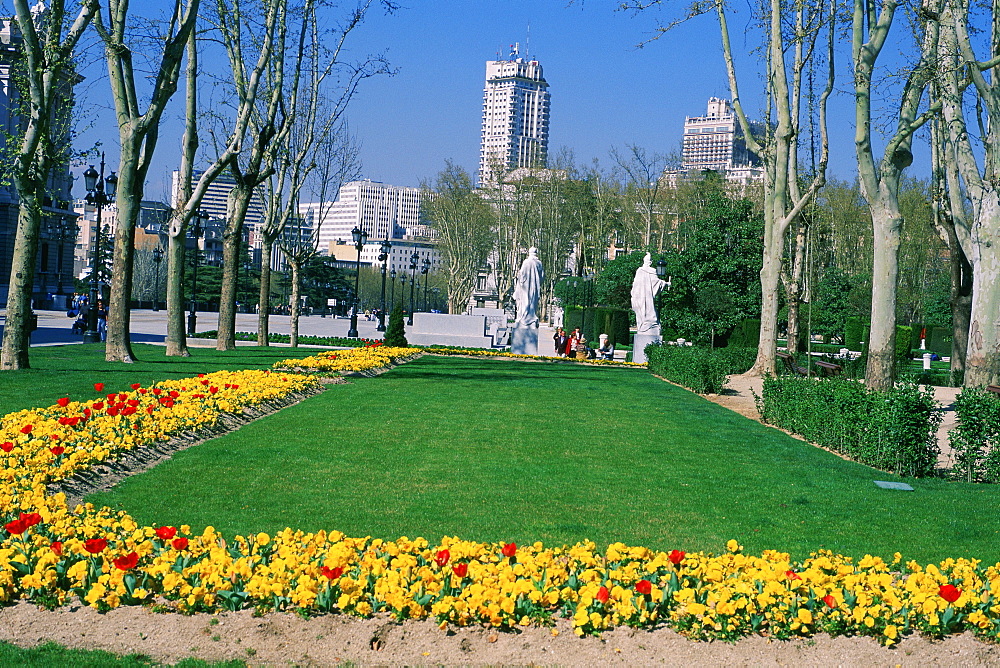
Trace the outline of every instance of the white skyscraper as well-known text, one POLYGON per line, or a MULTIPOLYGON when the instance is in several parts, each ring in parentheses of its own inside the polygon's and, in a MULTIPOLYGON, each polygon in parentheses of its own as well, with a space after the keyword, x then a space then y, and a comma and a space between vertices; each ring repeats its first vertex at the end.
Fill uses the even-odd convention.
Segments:
POLYGON ((507 61, 487 61, 484 93, 479 184, 493 182, 495 169, 507 170, 525 167, 544 167, 547 157, 550 103, 550 95, 538 61, 521 58, 515 45, 507 61))
POLYGON ((747 148, 740 125, 728 100, 713 97, 708 100, 706 115, 698 117, 687 117, 684 124, 682 159, 682 168, 690 173, 708 170, 719 172, 733 180, 752 180, 762 171, 758 168, 759 158, 747 148))

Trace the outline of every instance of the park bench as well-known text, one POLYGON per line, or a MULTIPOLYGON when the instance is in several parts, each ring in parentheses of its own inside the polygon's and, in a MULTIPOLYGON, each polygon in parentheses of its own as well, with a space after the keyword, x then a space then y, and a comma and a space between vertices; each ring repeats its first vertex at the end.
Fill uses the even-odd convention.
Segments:
POLYGON ((804 376, 809 376, 809 370, 805 367, 800 366, 795 363, 794 357, 786 352, 777 351, 776 356, 780 358, 784 364, 786 369, 789 373, 804 376))
POLYGON ((1000 398, 1000 385, 990 385, 986 387, 987 391, 996 395, 1000 398))
POLYGON ((833 377, 841 374, 843 370, 841 366, 838 364, 827 361, 820 360, 813 363, 820 371, 823 377, 833 377))

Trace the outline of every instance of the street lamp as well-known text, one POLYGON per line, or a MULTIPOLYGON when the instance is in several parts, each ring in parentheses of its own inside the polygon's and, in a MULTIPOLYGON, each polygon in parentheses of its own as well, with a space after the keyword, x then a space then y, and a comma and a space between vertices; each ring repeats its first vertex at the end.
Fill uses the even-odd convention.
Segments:
POLYGON ((105 165, 104 153, 102 151, 99 173, 92 164, 83 174, 87 193, 85 200, 96 208, 96 220, 88 317, 88 329, 84 334, 83 343, 98 343, 101 339, 98 327, 99 275, 99 265, 101 261, 101 235, 102 213, 104 208, 115 201, 117 178, 113 171, 106 179, 104 175, 105 165))
POLYGON ((434 307, 439 309, 439 304, 440 288, 436 287, 431 289, 432 294, 433 292, 434 301, 433 303, 434 307))
POLYGON ((424 311, 429 311, 428 302, 428 280, 429 270, 431 263, 429 258, 425 257, 422 262, 421 272, 424 276, 424 311))
POLYGON ((390 309, 390 311, 394 309, 395 303, 395 299, 394 295, 396 276, 397 278, 397 272, 395 268, 393 268, 390 273, 391 281, 390 309))
POLYGON ((164 253, 161 247, 157 246, 152 253, 152 258, 154 262, 155 272, 153 291, 153 305, 152 309, 154 312, 159 310, 158 307, 159 271, 160 264, 163 258, 164 253))
POLYGON ((385 297, 387 269, 387 263, 391 250, 391 244, 387 237, 382 243, 380 249, 379 261, 382 263, 381 274, 382 281, 381 286, 381 301, 378 321, 378 325, 376 331, 384 332, 386 328, 385 325, 385 318, 386 302, 385 297))
POLYGON ((407 325, 413 326, 414 298, 414 289, 417 279, 415 278, 416 270, 418 266, 419 254, 415 249, 410 258, 410 264, 409 266, 411 270, 410 281, 410 311, 407 325))
POLYGON ((356 226, 351 232, 355 247, 357 252, 356 267, 356 281, 351 316, 351 324, 347 336, 350 338, 358 338, 359 336, 357 328, 359 299, 360 261, 361 253, 364 246, 367 241, 367 233, 362 229, 356 226))
POLYGON ((210 218, 209 214, 200 210, 193 217, 193 224, 189 231, 194 240, 193 276, 192 285, 192 290, 189 307, 187 335, 192 338, 196 332, 197 314, 196 316, 197 298, 197 277, 199 262, 199 245, 198 241, 204 230, 204 226, 210 218))

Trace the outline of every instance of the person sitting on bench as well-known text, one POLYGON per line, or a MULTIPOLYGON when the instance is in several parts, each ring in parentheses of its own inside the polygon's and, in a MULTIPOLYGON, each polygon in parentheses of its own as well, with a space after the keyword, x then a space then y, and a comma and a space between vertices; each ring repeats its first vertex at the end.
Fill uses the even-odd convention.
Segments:
POLYGON ((609 343, 609 336, 603 333, 599 335, 600 346, 596 350, 596 355, 597 359, 612 360, 614 353, 614 346, 609 343))

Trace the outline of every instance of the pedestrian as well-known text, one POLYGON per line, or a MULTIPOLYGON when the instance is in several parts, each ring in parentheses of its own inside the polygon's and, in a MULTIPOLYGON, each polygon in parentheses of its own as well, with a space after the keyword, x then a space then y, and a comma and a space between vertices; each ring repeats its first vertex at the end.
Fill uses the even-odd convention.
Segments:
POLYGON ((581 337, 579 328, 576 328, 568 338, 566 343, 565 354, 568 357, 573 357, 579 343, 581 337))
POLYGON ((98 331, 101 341, 106 341, 107 310, 103 301, 98 300, 97 305, 97 321, 98 331))
POLYGON ((560 357, 564 355, 566 347, 567 337, 563 328, 559 327, 556 331, 553 337, 554 342, 555 356, 560 357))

